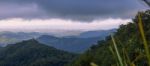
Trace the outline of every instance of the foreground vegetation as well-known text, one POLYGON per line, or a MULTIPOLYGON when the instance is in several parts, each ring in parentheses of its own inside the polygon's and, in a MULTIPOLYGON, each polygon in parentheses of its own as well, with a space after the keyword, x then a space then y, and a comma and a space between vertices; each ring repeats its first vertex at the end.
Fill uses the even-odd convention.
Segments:
POLYGON ((140 12, 133 20, 134 21, 129 23, 126 25, 121 25, 119 29, 112 36, 108 36, 105 40, 101 41, 99 41, 97 45, 91 47, 88 51, 83 54, 78 58, 68 65, 69 66, 89 66, 93 65, 98 66, 149 66, 149 55, 150 33, 150 10, 148 10, 144 12, 140 12), (140 13, 140 17, 139 15, 140 13))

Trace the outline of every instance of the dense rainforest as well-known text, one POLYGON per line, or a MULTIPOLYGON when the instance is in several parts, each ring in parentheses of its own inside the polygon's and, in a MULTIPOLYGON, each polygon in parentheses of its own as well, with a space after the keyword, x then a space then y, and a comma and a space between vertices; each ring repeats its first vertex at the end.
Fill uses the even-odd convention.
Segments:
MULTIPOLYGON (((147 62, 146 52, 144 48, 144 46, 141 35, 139 30, 138 21, 139 23, 138 13, 137 16, 136 15, 134 19, 133 17, 133 22, 131 22, 126 25, 120 25, 119 29, 113 34, 113 39, 116 43, 118 51, 120 55, 121 61, 122 59, 122 64, 125 66, 148 66, 148 60, 147 62)), ((117 54, 114 52, 115 50, 113 46, 113 42, 111 36, 107 36, 105 40, 99 41, 98 41, 97 45, 92 46, 89 50, 84 53, 79 57, 71 63, 67 65, 70 66, 92 66, 90 65, 97 66, 121 66, 123 65, 119 65, 119 60, 117 58, 117 54)), ((142 20, 144 31, 148 44, 150 44, 150 10, 148 10, 144 12, 140 12, 140 17, 142 20)), ((148 46, 149 48, 149 45, 148 46)))

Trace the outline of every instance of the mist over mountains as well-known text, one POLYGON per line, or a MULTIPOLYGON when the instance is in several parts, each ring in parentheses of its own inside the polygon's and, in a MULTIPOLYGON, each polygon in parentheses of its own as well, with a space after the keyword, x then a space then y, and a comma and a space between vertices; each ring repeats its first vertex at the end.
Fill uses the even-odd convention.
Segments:
POLYGON ((149 50, 150 44, 150 28, 150 0, 0 0, 0 66, 131 66, 150 66, 150 48, 149 50))
POLYGON ((111 29, 113 30, 105 30, 91 31, 85 32, 78 35, 67 36, 61 37, 55 36, 50 34, 42 33, 34 32, 30 33, 20 32, 16 33, 12 32, 1 32, 0 35, 0 46, 7 46, 8 44, 12 44, 23 41, 24 40, 35 39, 43 44, 47 44, 46 45, 55 47, 55 48, 67 51, 72 52, 80 53, 88 49, 91 45, 95 44, 98 40, 100 40, 105 39, 103 38, 107 36, 111 33, 115 32, 115 29, 111 29))

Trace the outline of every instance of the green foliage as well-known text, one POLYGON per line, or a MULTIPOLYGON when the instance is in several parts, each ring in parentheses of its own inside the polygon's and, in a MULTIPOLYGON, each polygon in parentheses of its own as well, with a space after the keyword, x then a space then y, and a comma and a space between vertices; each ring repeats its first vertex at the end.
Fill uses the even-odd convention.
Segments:
MULTIPOLYGON (((148 63, 145 49, 144 48, 143 40, 141 36, 141 32, 139 31, 138 20, 138 14, 133 20, 133 22, 131 22, 126 25, 121 25, 120 27, 114 35, 113 35, 116 42, 117 50, 119 52, 120 56, 121 57, 123 61, 123 65, 128 66, 148 66, 148 63)), ((99 41, 97 45, 91 47, 88 51, 84 53, 78 58, 68 65, 69 66, 91 66, 90 63, 93 62, 99 66, 120 66, 118 62, 118 58, 116 61, 117 56, 115 52, 114 52, 115 50, 113 46, 113 44, 112 40, 110 36, 108 36, 105 40, 101 41, 99 41)), ((150 10, 148 10, 146 11, 141 13, 141 16, 143 24, 143 28, 145 32, 146 39, 148 42, 149 45, 150 43, 150 10)), ((148 50, 150 50, 148 44, 148 50)))
POLYGON ((6 47, 0 49, 0 66, 62 66, 67 63, 71 61, 71 59, 72 59, 77 55, 63 51, 58 50, 52 47, 47 46, 43 44, 41 44, 35 40, 33 38, 32 40, 24 41, 16 44, 10 45, 9 45, 6 47))

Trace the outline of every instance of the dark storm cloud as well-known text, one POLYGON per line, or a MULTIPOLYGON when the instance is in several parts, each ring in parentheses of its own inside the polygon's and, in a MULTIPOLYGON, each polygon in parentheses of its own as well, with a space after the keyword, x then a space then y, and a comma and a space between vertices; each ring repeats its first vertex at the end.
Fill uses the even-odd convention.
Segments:
POLYGON ((146 7, 142 5, 139 1, 140 0, 1 0, 0 3, 4 3, 0 5, 2 5, 5 7, 0 7, 1 10, 4 9, 9 11, 5 12, 6 11, 0 11, 0 18, 20 17, 23 18, 58 18, 66 19, 77 20, 87 20, 87 21, 101 18, 101 19, 110 17, 111 18, 129 18, 135 15, 138 10, 146 9, 144 8, 146 7), (5 9, 6 6, 9 9, 5 9), (13 7, 9 7, 11 6, 15 6, 13 7), (9 4, 10 6, 8 6, 9 4), (12 12, 13 11, 15 12, 12 12))

